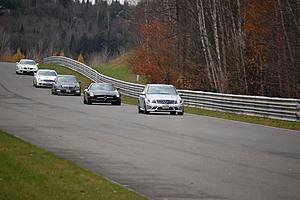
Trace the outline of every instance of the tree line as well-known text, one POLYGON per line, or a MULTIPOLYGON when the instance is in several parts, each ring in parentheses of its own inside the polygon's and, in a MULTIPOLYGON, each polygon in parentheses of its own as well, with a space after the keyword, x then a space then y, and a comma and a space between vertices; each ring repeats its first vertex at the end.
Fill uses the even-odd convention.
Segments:
POLYGON ((136 20, 138 24, 139 34, 138 46, 131 61, 137 73, 148 76, 154 82, 162 82, 174 84, 181 88, 186 88, 226 93, 260 95, 284 97, 300 97, 300 67, 299 63, 300 27, 300 18, 299 14, 300 0, 234 0, 230 1, 216 0, 142 0, 135 9, 136 20))
POLYGON ((5 0, 0 2, 0 51, 2 59, 10 59, 18 49, 28 57, 39 59, 51 55, 59 55, 62 53, 68 57, 77 58, 81 53, 87 61, 107 62, 110 57, 114 57, 127 51, 132 48, 133 40, 130 34, 130 25, 127 21, 128 17, 125 11, 131 8, 128 3, 120 4, 118 0, 114 0, 109 4, 104 0, 96 0, 93 5, 91 0, 80 1, 76 0, 5 0))

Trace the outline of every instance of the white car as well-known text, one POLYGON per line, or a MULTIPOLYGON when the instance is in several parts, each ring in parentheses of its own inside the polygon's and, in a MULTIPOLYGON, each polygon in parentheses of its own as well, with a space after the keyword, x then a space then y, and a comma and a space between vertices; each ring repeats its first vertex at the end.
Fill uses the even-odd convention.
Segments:
POLYGON ((18 62, 16 62, 16 73, 19 74, 23 74, 27 73, 28 74, 32 74, 36 72, 37 72, 38 68, 38 62, 37 64, 34 60, 26 59, 22 59, 18 62))
POLYGON ((53 83, 54 83, 57 76, 57 72, 54 70, 45 69, 41 69, 34 73, 33 82, 33 86, 38 87, 52 87, 53 83))
POLYGON ((143 91, 140 95, 138 101, 138 112, 147 114, 151 112, 168 112, 175 115, 177 113, 178 115, 182 115, 184 114, 184 110, 183 101, 181 97, 181 94, 177 92, 176 88, 172 85, 158 84, 147 84, 143 91))

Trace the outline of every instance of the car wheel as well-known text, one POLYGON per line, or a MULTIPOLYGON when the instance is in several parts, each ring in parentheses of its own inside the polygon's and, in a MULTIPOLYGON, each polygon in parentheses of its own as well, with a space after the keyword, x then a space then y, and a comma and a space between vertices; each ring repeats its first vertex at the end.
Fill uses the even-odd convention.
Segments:
POLYGON ((91 105, 92 103, 92 102, 88 97, 87 99, 87 104, 91 105))
POLYGON ((143 112, 138 104, 138 113, 143 113, 143 112))
POLYGON ((52 90, 52 94, 54 95, 58 95, 58 93, 57 93, 52 90))
POLYGON ((147 111, 146 104, 147 103, 144 103, 144 114, 149 114, 151 112, 147 111))
POLYGON ((178 115, 183 115, 185 113, 183 112, 178 112, 178 115))

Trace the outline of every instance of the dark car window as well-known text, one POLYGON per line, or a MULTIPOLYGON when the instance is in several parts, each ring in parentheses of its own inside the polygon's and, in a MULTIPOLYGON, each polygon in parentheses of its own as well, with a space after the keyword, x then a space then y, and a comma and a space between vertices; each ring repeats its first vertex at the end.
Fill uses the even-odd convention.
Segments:
POLYGON ((114 91, 115 89, 112 85, 108 84, 93 84, 92 86, 91 84, 90 90, 101 90, 110 91, 114 91))
POLYGON ((21 59, 20 64, 33 65, 37 64, 35 62, 35 61, 28 60, 24 60, 22 61, 21 59))
POLYGON ((148 89, 148 94, 162 94, 177 95, 177 93, 174 87, 170 86, 149 86, 148 89))
POLYGON ((37 74, 44 76, 56 76, 56 73, 52 71, 39 71, 39 73, 37 74))
POLYGON ((62 76, 57 78, 57 82, 61 82, 72 83, 77 83, 77 79, 75 77, 71 76, 62 76))

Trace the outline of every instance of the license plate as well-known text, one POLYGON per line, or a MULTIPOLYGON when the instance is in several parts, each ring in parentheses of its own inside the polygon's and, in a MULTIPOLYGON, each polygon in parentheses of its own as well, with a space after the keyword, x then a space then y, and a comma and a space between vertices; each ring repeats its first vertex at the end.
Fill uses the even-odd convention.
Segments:
POLYGON ((72 91, 68 89, 67 88, 66 92, 69 93, 72 91))
POLYGON ((162 106, 163 109, 169 109, 169 106, 162 106))

